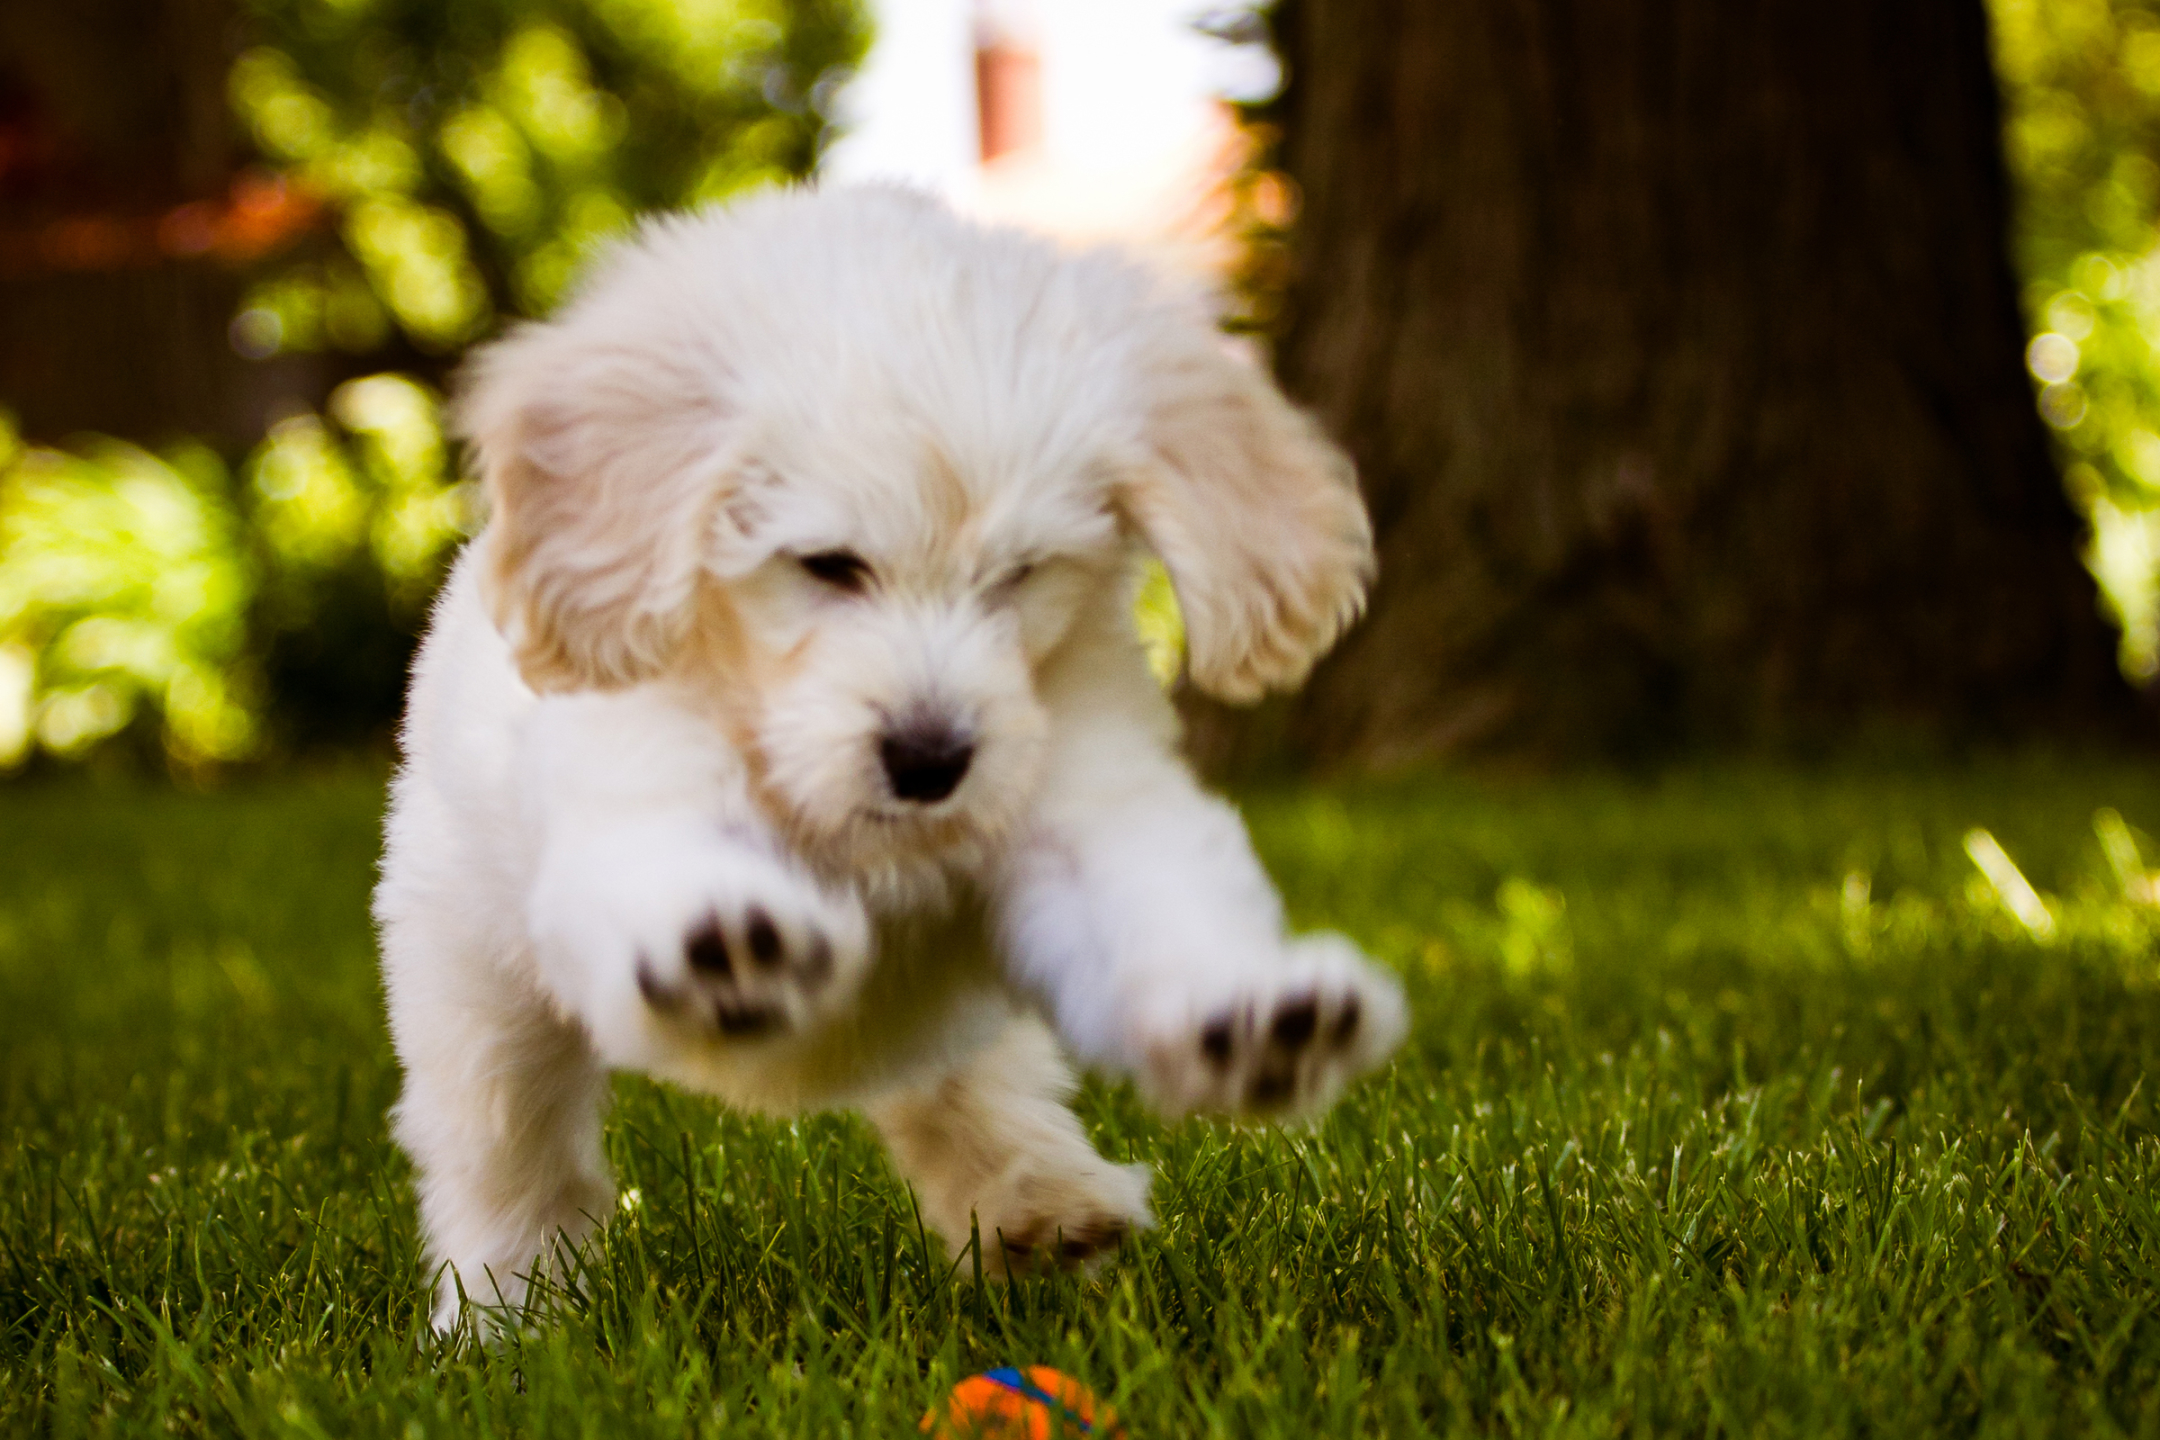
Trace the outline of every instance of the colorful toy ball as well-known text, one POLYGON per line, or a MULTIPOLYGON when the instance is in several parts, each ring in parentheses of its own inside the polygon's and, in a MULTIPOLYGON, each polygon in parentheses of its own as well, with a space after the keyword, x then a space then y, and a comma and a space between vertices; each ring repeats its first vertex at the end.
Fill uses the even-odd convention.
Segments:
POLYGON ((953 1388, 942 1411, 935 1408, 925 1415, 918 1429, 935 1440, 1095 1440, 1126 1440, 1112 1410, 1100 1405, 1086 1386, 1051 1368, 1038 1366, 1025 1369, 1002 1368, 969 1378, 953 1388))

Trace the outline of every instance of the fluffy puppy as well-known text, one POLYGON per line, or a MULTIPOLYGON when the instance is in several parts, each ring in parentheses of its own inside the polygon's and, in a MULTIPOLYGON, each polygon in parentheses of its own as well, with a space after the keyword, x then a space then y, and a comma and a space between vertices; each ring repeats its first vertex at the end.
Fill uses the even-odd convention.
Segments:
POLYGON ((862 191, 773 193, 728 209, 653 221, 603 262, 563 313, 486 348, 467 373, 458 422, 477 459, 491 520, 455 566, 415 666, 376 902, 392 1030, 406 1076, 394 1128, 416 1164, 424 1235, 441 1275, 436 1324, 457 1324, 460 1296, 512 1307, 612 1209, 599 1132, 609 1068, 636 1068, 756 1111, 859 1106, 880 1129, 931 1226, 958 1244, 979 1224, 986 1268, 1083 1261, 1149 1219, 1146 1172, 1098 1157, 1065 1102, 1073 1083, 1061 1053, 1130 1077, 1165 1113, 1312 1114, 1391 1052, 1406 1028, 1400 988, 1338 935, 1292 936, 1235 812, 1200 789, 1176 753, 1176 723, 1135 639, 1130 602, 1143 546, 1166 563, 1186 619, 1192 683, 1236 702, 1297 683, 1358 612, 1373 563, 1368 524, 1346 459, 1257 372, 1224 350, 1204 304, 1125 260, 971 225, 917 195, 862 191))

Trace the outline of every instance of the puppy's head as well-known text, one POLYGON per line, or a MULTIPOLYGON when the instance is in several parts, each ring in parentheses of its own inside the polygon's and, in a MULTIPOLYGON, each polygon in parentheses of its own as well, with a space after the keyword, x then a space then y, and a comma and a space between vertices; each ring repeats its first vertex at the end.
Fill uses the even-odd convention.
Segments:
POLYGON ((656 222, 612 256, 562 315, 490 346, 470 370, 459 420, 478 457, 492 518, 479 543, 488 601, 527 682, 541 692, 662 682, 700 687, 745 748, 774 819, 810 850, 844 866, 889 862, 997 838, 1027 803, 1046 747, 1049 691, 1131 652, 1129 589, 1135 539, 1162 556, 1185 611, 1193 683, 1236 702, 1297 683, 1358 611, 1372 564, 1369 530, 1348 463, 1259 373, 1224 351, 1203 307, 1125 261, 970 226, 925 199, 875 190, 771 195, 728 211, 656 222))

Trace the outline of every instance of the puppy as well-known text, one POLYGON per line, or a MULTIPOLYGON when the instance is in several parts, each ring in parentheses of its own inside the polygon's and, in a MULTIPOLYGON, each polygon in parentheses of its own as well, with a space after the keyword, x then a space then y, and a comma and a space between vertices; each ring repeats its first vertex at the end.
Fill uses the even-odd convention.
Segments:
POLYGON ((1145 663, 1130 611, 1143 546, 1166 564, 1186 618, 1191 683, 1234 702, 1297 683, 1358 612, 1373 565, 1369 526, 1348 461, 1255 370, 1225 351, 1205 307, 1127 260, 979 227, 904 191, 774 192, 728 209, 652 221, 609 257, 556 320, 519 329, 472 362, 457 417, 478 464, 491 519, 455 565, 416 661, 376 900, 391 1025, 406 1077, 394 1131, 415 1162, 425 1242, 440 1275, 437 1327, 458 1324, 461 1298, 514 1308, 613 1208, 599 1130, 610 1068, 634 1068, 758 1112, 858 1106, 875 1123, 932 1227, 957 1246, 979 1225, 985 1269, 1082 1262, 1149 1220, 1146 1171, 1101 1159, 1065 1103, 1074 1083, 1062 1054, 1132 1079, 1165 1114, 1311 1115, 1391 1053, 1407 1027, 1399 986, 1338 935, 1286 935, 1281 906, 1232 808, 1202 791, 1178 756, 1175 715, 1145 663))

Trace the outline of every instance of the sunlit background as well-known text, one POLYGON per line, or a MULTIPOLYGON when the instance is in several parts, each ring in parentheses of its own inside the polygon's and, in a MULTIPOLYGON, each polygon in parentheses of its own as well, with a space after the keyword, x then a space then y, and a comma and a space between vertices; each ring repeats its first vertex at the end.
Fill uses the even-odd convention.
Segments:
MULTIPOLYGON (((963 208, 1079 241, 1117 239, 1240 287, 1254 206, 1281 220, 1290 201, 1254 164, 1238 105, 1267 99, 1279 77, 1247 14, 1181 0, 876 0, 584 0, 539 14, 506 0, 446 10, 374 0, 254 0, 246 17, 253 42, 223 74, 222 99, 251 158, 219 194, 136 202, 107 192, 57 206, 55 116, 0 88, 0 276, 18 296, 117 275, 204 274, 218 306, 194 352, 146 346, 139 363, 213 377, 239 365, 212 409, 111 411, 39 393, 64 366, 68 336, 0 370, 0 764, 160 757, 183 773, 335 745, 381 746, 394 714, 404 661, 446 557, 475 519, 442 425, 442 397, 463 348, 558 301, 586 256, 647 209, 702 203, 819 174, 833 181, 896 179, 942 192, 963 208)), ((2035 403, 2058 439, 2066 484, 2092 524, 2087 558, 2123 628, 2122 667, 2141 683, 2160 673, 2160 248, 2160 9, 2126 0, 1993 0, 1998 68, 2005 88, 2035 403)), ((1174 665, 1175 621, 1159 584, 1147 612, 1160 657, 1174 665)))

